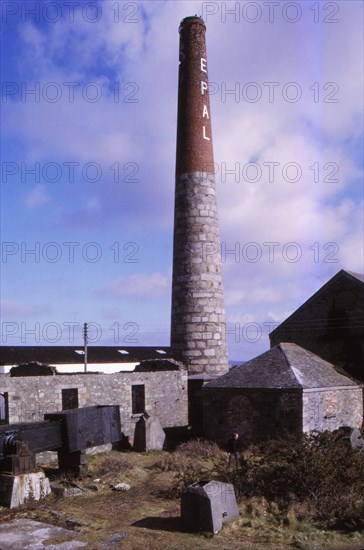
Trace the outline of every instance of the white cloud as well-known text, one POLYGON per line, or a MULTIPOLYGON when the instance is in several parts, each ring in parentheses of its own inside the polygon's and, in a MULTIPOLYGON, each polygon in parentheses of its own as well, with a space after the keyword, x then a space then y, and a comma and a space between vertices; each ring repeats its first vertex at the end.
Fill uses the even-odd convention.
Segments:
MULTIPOLYGON (((239 247, 238 261, 229 254, 223 264, 225 295, 229 319, 249 311, 255 318, 269 318, 270 311, 292 311, 317 288, 318 280, 326 281, 342 267, 363 272, 363 201, 361 155, 360 150, 363 74, 361 17, 363 8, 361 2, 339 1, 338 23, 323 23, 323 17, 330 14, 320 8, 320 22, 315 24, 309 2, 299 2, 304 17, 296 25, 283 21, 281 5, 277 8, 274 23, 268 22, 266 5, 261 20, 254 24, 228 15, 225 23, 222 18, 223 3, 213 3, 218 12, 207 19, 207 41, 210 83, 215 82, 211 103, 215 158, 219 170, 216 176, 221 237, 228 250, 239 247), (262 170, 262 178, 256 182, 244 180, 241 172, 245 164, 256 162, 262 170), (283 166, 295 162, 303 172, 298 182, 286 181, 283 166), (263 255, 255 263, 243 257, 245 243, 256 243, 263 255), (263 96, 256 103, 247 101, 245 84, 250 83, 263 96), (235 183, 231 175, 222 182, 223 162, 228 170, 238 163, 239 181, 235 183), (290 261, 288 243, 297 243, 302 255, 297 262, 290 261), (267 163, 278 162, 273 183, 269 181, 267 163), (297 103, 290 102, 286 97, 297 89, 303 95, 297 103), (328 262, 329 243, 337 243, 333 256, 338 262, 328 262), (239 96, 224 95, 224 90, 236 86, 239 96), (272 262, 266 243, 276 243, 272 262), (274 100, 270 101, 268 83, 274 83, 274 100)), ((93 25, 77 15, 74 23, 61 22, 47 27, 28 24, 19 26, 23 42, 19 45, 21 78, 31 87, 37 80, 40 84, 40 101, 36 104, 30 95, 24 103, 16 95, 3 104, 5 130, 23 146, 24 161, 35 162, 98 162, 102 168, 102 180, 93 186, 77 181, 74 186, 52 185, 52 203, 43 182, 27 195, 26 204, 30 210, 42 205, 57 208, 55 219, 76 231, 86 228, 96 241, 97 229, 103 224, 115 235, 135 227, 140 235, 162 230, 172 235, 176 120, 177 116, 178 24, 184 16, 201 12, 201 2, 142 2, 137 4, 139 23, 129 24, 115 21, 115 1, 101 3, 103 17, 93 25), (60 101, 53 103, 42 97, 48 82, 57 82, 63 92, 60 101), (128 184, 122 181, 127 172, 125 165, 131 162, 137 166, 136 183, 128 184), (86 101, 87 86, 91 81, 101 93, 100 101, 86 101), (76 82, 74 101, 70 101, 64 82, 76 82), (121 181, 114 183, 112 165, 120 163, 121 181), (134 90, 137 103, 128 103, 128 94, 134 90), (115 101, 115 84, 119 81, 119 102, 115 101)), ((103 296, 144 297, 168 295, 169 289, 164 275, 141 273, 132 277, 117 278, 100 292, 103 296)), ((159 236, 156 232, 154 242, 158 251, 159 236)))
POLYGON ((98 295, 110 299, 118 297, 152 299, 167 295, 169 292, 168 278, 160 273, 146 274, 139 273, 126 277, 119 277, 98 291, 98 295))
POLYGON ((7 318, 17 317, 24 318, 33 318, 45 313, 49 311, 48 307, 37 304, 32 304, 18 301, 14 300, 9 300, 5 299, 1 301, 1 312, 3 319, 7 318))
POLYGON ((39 184, 34 187, 25 197, 25 204, 29 209, 33 209, 42 206, 46 204, 51 200, 48 194, 44 185, 39 184))

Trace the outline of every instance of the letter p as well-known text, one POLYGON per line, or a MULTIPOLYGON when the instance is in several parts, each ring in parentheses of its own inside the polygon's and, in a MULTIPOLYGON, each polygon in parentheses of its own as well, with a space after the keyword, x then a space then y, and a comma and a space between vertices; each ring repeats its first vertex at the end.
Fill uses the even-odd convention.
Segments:
POLYGON ((203 2, 202 5, 202 19, 206 21, 207 21, 207 17, 210 15, 215 15, 219 10, 218 2, 203 2))
POLYGON ((18 243, 14 242, 4 242, 2 243, 1 254, 1 259, 3 263, 7 263, 8 259, 8 256, 12 256, 18 253, 19 251, 19 247, 18 243))
POLYGON ((12 176, 16 174, 19 170, 19 167, 17 163, 13 162, 3 162, 2 165, 2 182, 7 184, 8 180, 8 176, 12 176))
POLYGON ((13 15, 15 15, 19 10, 19 6, 18 2, 12 1, 13 2, 8 1, 10 2, 4 2, 2 5, 2 23, 6 23, 8 19, 8 16, 13 15))
POLYGON ((2 85, 2 103, 6 103, 9 96, 12 96, 19 92, 19 86, 17 83, 13 82, 4 82, 2 85))
POLYGON ((1 326, 2 330, 2 338, 1 336, 2 343, 7 343, 8 340, 8 336, 12 336, 16 335, 19 330, 19 328, 18 323, 14 322, 3 322, 1 326))

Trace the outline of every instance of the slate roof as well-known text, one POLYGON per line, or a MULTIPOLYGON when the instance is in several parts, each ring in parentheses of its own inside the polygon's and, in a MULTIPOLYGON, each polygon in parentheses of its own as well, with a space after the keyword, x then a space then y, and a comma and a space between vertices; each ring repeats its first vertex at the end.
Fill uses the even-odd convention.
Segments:
POLYGON ((344 277, 348 278, 352 280, 356 283, 364 284, 364 275, 362 274, 344 270, 342 269, 317 291, 288 317, 277 327, 270 333, 270 339, 274 333, 280 331, 282 327, 286 326, 286 325, 293 321, 297 313, 302 311, 309 305, 317 300, 320 295, 325 292, 341 278, 344 277))
MULTIPOLYGON (((84 360, 84 353, 77 353, 83 351, 83 346, 3 346, 0 350, 0 365, 13 365, 35 361, 54 365, 61 364, 83 364, 84 360)), ((168 358, 172 355, 169 347, 142 347, 138 346, 130 347, 121 346, 88 346, 88 363, 138 363, 143 360, 150 359, 168 358)))
POLYGON ((301 389, 352 386, 358 386, 351 379, 337 372, 332 364, 298 345, 293 343, 281 343, 268 351, 240 366, 234 368, 229 372, 204 386, 205 389, 224 388, 278 389, 291 388, 301 389))

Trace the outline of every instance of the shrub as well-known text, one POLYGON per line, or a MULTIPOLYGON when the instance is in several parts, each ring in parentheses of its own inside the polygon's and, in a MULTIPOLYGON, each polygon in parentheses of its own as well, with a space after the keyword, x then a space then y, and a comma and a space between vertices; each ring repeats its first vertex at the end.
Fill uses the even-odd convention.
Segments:
POLYGON ((121 454, 113 454, 111 453, 104 457, 99 461, 95 461, 93 465, 94 475, 102 477, 113 477, 118 474, 122 473, 123 474, 131 471, 134 467, 132 459, 128 456, 121 454))
POLYGON ((225 465, 216 463, 216 469, 222 479, 230 478, 234 485, 238 497, 261 497, 270 502, 276 502, 281 510, 287 510, 295 504, 314 512, 314 517, 329 523, 330 525, 347 529, 364 527, 364 454, 350 446, 341 429, 334 432, 313 433, 299 437, 290 437, 284 440, 269 441, 259 445, 251 446, 241 457, 241 470, 227 475, 225 465))
POLYGON ((177 448, 177 452, 184 454, 192 458, 201 459, 209 459, 213 457, 220 451, 219 447, 216 443, 202 439, 197 439, 191 440, 180 444, 177 448))
POLYGON ((180 496, 184 489, 190 485, 194 483, 205 479, 209 477, 210 471, 204 464, 197 460, 193 458, 182 460, 174 476, 171 486, 171 493, 176 497, 180 496))
POLYGON ((170 494, 174 496, 179 496, 185 488, 195 482, 212 477, 213 471, 213 463, 210 459, 215 459, 221 452, 216 443, 198 439, 180 444, 175 452, 163 456, 157 464, 158 469, 168 472, 175 472, 171 485, 170 494))
POLYGON ((180 467, 182 461, 185 461, 185 457, 181 454, 176 451, 165 455, 156 463, 156 467, 161 470, 166 472, 170 472, 177 471, 180 467))
POLYGON ((352 448, 343 429, 332 432, 316 432, 299 436, 293 436, 280 440, 273 440, 251 446, 242 454, 240 462, 241 468, 237 471, 227 469, 227 454, 219 449, 216 444, 202 440, 196 440, 181 444, 174 453, 164 456, 157 466, 165 471, 175 472, 171 490, 172 496, 178 496, 189 484, 205 479, 216 479, 233 484, 238 499, 244 498, 252 507, 252 514, 258 510, 274 515, 277 520, 290 523, 307 519, 319 520, 327 526, 348 530, 364 528, 364 453, 352 448))

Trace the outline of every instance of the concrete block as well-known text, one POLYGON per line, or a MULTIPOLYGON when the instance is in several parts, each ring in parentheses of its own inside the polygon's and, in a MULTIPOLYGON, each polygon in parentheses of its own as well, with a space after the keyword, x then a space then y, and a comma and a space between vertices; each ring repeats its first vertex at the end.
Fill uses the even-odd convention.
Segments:
POLYGON ((51 492, 49 481, 45 476, 44 472, 37 472, 35 473, 23 474, 15 476, 8 474, 0 474, 0 505, 6 507, 13 508, 19 506, 27 501, 32 499, 39 500, 43 498, 51 492))
POLYGON ((195 532, 202 531, 217 533, 222 529, 223 523, 231 521, 239 517, 239 512, 236 501, 233 485, 216 481, 201 481, 190 486, 182 493, 181 502, 181 520, 183 527, 187 530, 195 532))

